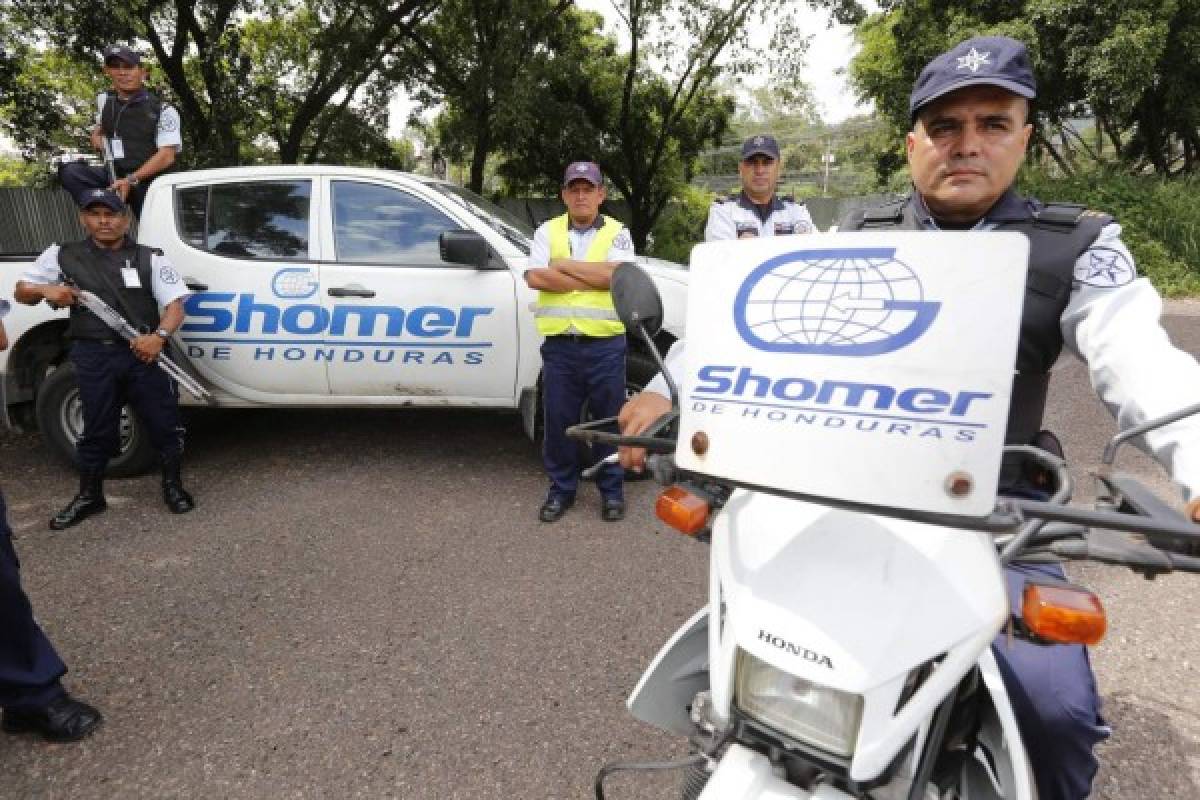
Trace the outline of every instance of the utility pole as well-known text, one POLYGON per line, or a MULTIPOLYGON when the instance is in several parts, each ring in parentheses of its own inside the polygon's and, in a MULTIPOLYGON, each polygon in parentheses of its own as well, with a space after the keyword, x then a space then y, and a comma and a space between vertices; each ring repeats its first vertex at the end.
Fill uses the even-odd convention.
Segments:
POLYGON ((832 166, 835 161, 835 157, 829 147, 829 143, 827 141, 825 151, 822 156, 822 160, 824 167, 823 196, 828 196, 828 190, 829 176, 832 166))

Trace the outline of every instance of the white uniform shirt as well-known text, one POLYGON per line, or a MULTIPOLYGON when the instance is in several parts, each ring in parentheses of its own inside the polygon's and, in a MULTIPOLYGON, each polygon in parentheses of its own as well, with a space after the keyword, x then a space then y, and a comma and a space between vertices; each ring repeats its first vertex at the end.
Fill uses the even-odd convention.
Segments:
MULTIPOLYGON (((1200 400, 1200 365, 1191 355, 1174 347, 1160 323, 1163 300, 1148 280, 1137 276, 1133 258, 1120 238, 1121 225, 1112 223, 1104 227, 1092 245, 1076 260, 1072 293, 1059 323, 1066 348, 1086 363, 1093 388, 1123 430, 1183 408, 1200 400)), ((1193 416, 1152 432, 1135 441, 1156 458, 1183 489, 1186 500, 1200 495, 1200 419, 1193 416)), ((676 379, 683 374, 687 356, 683 340, 678 341, 667 355, 667 368, 676 379)), ((669 398, 667 385, 660 373, 645 389, 669 398)), ((975 229, 987 230, 994 226, 981 222, 975 229)))
POLYGON ((756 206, 742 193, 735 197, 719 199, 710 207, 705 232, 705 242, 755 237, 813 233, 816 229, 806 207, 791 200, 774 197, 767 207, 756 206))
MULTIPOLYGON (((160 308, 164 308, 175 300, 186 297, 191 293, 178 272, 164 255, 153 254, 152 259, 152 271, 153 284, 151 291, 160 308)), ((63 283, 63 277, 58 260, 59 245, 52 245, 39 255, 32 266, 22 274, 21 280, 34 284, 49 285, 59 285, 63 283)), ((136 264, 129 265, 136 271, 136 264)), ((129 288, 128 279, 124 285, 129 288)))
MULTIPOLYGON (((573 260, 584 261, 588 250, 595 236, 604 223, 604 215, 598 215, 591 226, 581 229, 568 224, 568 236, 573 260)), ((528 261, 527 269, 548 267, 550 259, 549 221, 541 224, 535 232, 528 261)), ((635 253, 631 238, 627 230, 622 228, 614 240, 606 257, 607 261, 618 262, 635 260, 635 253)))
MULTIPOLYGON (((156 131, 155 142, 156 148, 173 147, 177 155, 182 150, 181 123, 178 111, 173 107, 164 103, 161 108, 156 131)), ((95 118, 95 125, 102 125, 103 110, 108 98, 107 93, 100 93, 97 97, 97 110, 95 118)), ((116 127, 116 134, 120 135, 119 123, 116 127)))

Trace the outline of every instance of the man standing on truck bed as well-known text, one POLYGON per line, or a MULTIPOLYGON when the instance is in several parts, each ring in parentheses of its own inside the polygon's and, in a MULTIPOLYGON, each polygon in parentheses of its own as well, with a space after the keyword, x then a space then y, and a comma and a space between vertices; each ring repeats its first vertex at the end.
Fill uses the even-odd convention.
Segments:
MULTIPOLYGON (((12 542, 4 497, 0 491, 0 709, 4 709, 0 727, 7 733, 35 733, 50 741, 76 741, 92 733, 103 722, 99 710, 71 697, 59 681, 67 669, 33 617, 31 605, 21 586, 18 560, 12 542)), ((0 297, 0 351, 8 347, 3 318, 9 309, 8 301, 0 297)))
POLYGON ((120 450, 119 428, 121 409, 128 400, 144 423, 161 460, 163 496, 169 511, 182 514, 195 508, 193 499, 181 483, 182 429, 179 424, 176 387, 169 377, 153 363, 184 319, 183 298, 190 294, 179 274, 160 251, 133 242, 126 235, 131 221, 127 207, 114 191, 93 188, 82 198, 80 219, 90 239, 48 248, 15 285, 15 300, 31 306, 43 300, 55 306, 70 306, 68 335, 72 342, 70 360, 75 367, 83 409, 84 430, 76 446, 80 483, 78 495, 49 522, 52 530, 62 530, 106 509, 102 479, 109 459, 120 450), (78 289, 91 291, 145 334, 127 343, 100 319, 76 303, 78 289))
MULTIPOLYGON (((574 162, 566 168, 561 195, 568 212, 544 223, 536 230, 525 275, 526 284, 539 291, 536 310, 537 331, 543 335, 544 465, 552 483, 538 516, 544 522, 556 522, 574 502, 581 467, 577 445, 565 435, 566 428, 579 422, 585 402, 595 418, 615 416, 625 401, 626 344, 624 327, 616 315, 609 287, 614 266, 634 258, 633 242, 621 223, 598 213, 606 195, 600 168, 593 162, 574 162)), ((608 522, 624 518, 623 471, 616 463, 603 466, 596 479, 602 496, 601 518, 608 522)), ((609 456, 615 448, 593 447, 596 458, 609 456)))
POLYGON ((115 176, 110 177, 107 167, 91 166, 82 161, 65 163, 59 168, 59 180, 78 204, 89 189, 110 188, 130 205, 139 218, 148 186, 154 178, 171 168, 182 147, 180 117, 176 110, 144 88, 148 72, 137 53, 123 45, 111 45, 104 50, 104 72, 112 82, 113 89, 97 96, 98 109, 90 140, 94 148, 104 154, 112 159, 115 176))

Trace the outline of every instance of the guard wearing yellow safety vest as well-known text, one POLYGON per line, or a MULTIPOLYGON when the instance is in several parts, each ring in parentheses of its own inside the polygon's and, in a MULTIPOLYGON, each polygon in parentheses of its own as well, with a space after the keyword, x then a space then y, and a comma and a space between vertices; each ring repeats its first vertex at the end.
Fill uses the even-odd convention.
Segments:
MULTIPOLYGON (((600 168, 592 162, 571 163, 564 174, 562 196, 568 212, 542 224, 536 231, 525 276, 526 284, 539 291, 536 307, 536 323, 543 337, 544 463, 552 485, 538 515, 543 522, 556 522, 574 502, 580 471, 588 465, 579 463, 577 446, 565 436, 566 428, 579 421, 585 402, 594 417, 615 416, 624 402, 626 344, 624 328, 614 310, 609 285, 614 266, 635 257, 631 239, 621 224, 598 213, 606 194, 600 168)), ((601 517, 608 522, 624 518, 623 471, 613 463, 596 475, 601 495, 601 517)), ((611 454, 612 448, 594 447, 596 459, 611 454)))

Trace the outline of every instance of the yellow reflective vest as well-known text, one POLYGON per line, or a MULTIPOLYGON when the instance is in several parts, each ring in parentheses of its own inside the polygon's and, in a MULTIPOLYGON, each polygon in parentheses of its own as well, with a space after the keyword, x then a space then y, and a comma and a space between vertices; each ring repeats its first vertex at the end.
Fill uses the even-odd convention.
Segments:
MULTIPOLYGON (((572 329, 587 336, 606 337, 623 334, 625 330, 616 313, 610 292, 606 290, 583 290, 564 292, 543 291, 539 291, 535 311, 538 332, 544 336, 563 334, 572 329)), ((614 240, 623 227, 618 221, 605 217, 603 224, 590 243, 583 261, 594 262, 606 261, 614 240)), ((569 216, 565 214, 548 221, 549 259, 572 258, 568 229, 569 216)))

